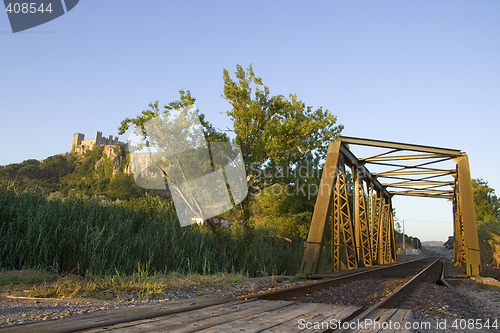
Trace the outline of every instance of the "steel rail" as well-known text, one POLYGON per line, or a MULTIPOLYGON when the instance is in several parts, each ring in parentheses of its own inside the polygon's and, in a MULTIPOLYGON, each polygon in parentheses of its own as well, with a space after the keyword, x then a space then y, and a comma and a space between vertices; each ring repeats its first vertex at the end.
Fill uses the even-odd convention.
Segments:
MULTIPOLYGON (((277 296, 281 297, 286 295, 302 293, 303 292, 320 288, 330 287, 337 284, 375 273, 383 271, 389 271, 396 268, 400 268, 402 266, 427 260, 427 256, 426 258, 418 259, 394 264, 381 266, 375 268, 343 275, 326 280, 320 281, 305 285, 301 285, 282 289, 275 290, 249 296, 240 296, 240 298, 246 298, 248 299, 253 298, 266 299, 273 298, 277 296)), ((319 277, 326 277, 326 275, 316 275, 319 277)))
MULTIPOLYGON (((383 299, 376 303, 371 306, 359 314, 355 313, 351 314, 350 319, 349 317, 344 320, 344 322, 356 323, 362 321, 371 315, 377 310, 381 308, 388 303, 401 295, 416 284, 428 271, 441 261, 442 256, 438 258, 438 259, 432 262, 423 269, 416 274, 408 281, 403 285, 383 299)), ((349 328, 349 329, 340 330, 340 332, 344 333, 357 331, 349 328)), ((331 332, 334 330, 327 330, 323 332, 331 332)))

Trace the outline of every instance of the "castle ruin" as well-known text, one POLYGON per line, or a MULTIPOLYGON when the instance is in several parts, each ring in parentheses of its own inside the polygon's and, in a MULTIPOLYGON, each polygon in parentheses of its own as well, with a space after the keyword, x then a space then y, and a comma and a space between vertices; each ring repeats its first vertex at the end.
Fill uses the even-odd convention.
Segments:
POLYGON ((118 137, 114 137, 111 135, 108 137, 103 137, 102 132, 97 131, 95 138, 91 139, 85 140, 85 134, 79 133, 74 133, 72 138, 71 151, 73 153, 82 154, 87 151, 92 150, 95 145, 104 145, 125 144, 122 142, 118 141, 118 137))

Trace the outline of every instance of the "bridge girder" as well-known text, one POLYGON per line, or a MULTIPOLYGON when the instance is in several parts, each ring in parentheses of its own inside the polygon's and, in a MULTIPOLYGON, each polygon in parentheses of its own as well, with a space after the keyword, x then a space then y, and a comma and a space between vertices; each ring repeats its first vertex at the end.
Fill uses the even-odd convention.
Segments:
POLYGON ((459 150, 349 137, 339 137, 337 141, 331 142, 328 151, 307 241, 299 274, 302 278, 318 272, 323 242, 331 244, 331 270, 349 269, 376 264, 384 264, 396 261, 396 255, 392 201, 394 195, 437 198, 444 198, 452 201, 454 221, 454 264, 464 269, 468 275, 480 275, 480 260, 476 221, 469 164, 467 155, 459 150), (350 150, 348 145, 370 146, 388 150, 371 156, 358 159, 350 150), (447 169, 436 167, 439 163, 451 160, 456 163, 456 169, 447 169), (365 167, 370 164, 391 169, 373 174, 365 167), (331 221, 331 238, 325 242, 324 233, 328 221, 331 221), (350 180, 346 167, 350 168, 350 180), (444 177, 452 178, 452 180, 443 180, 444 177), (428 160, 425 162, 415 162, 418 160, 428 160), (351 188, 354 192, 349 195, 351 188))

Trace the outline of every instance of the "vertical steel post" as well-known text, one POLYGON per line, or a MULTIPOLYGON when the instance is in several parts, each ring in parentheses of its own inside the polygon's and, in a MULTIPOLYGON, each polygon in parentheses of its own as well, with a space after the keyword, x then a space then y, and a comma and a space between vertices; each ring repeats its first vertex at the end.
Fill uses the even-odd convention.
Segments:
POLYGON ((332 244, 331 267, 332 271, 339 271, 341 267, 340 264, 340 222, 341 218, 340 205, 340 173, 338 173, 335 184, 334 192, 333 197, 334 197, 333 201, 332 222, 332 244))
POLYGON ((354 204, 355 210, 355 216, 356 242, 358 249, 358 265, 368 266, 372 266, 372 255, 371 234, 368 210, 366 202, 367 200, 364 189, 364 183, 362 179, 356 178, 354 192, 355 200, 354 204))
POLYGON ((368 189, 369 211, 369 221, 368 225, 369 231, 370 244, 371 256, 371 260, 372 264, 377 262, 377 259, 375 250, 374 237, 376 236, 374 232, 374 227, 375 203, 374 194, 373 196, 374 191, 373 187, 371 183, 367 183, 368 189))
POLYGON ((382 217, 380 222, 379 241, 379 264, 387 264, 387 257, 388 227, 388 219, 389 215, 388 214, 386 198, 383 198, 382 209, 382 217))
POLYGON ((389 199, 389 208, 390 212, 389 225, 390 229, 389 230, 389 252, 390 262, 394 262, 397 260, 396 251, 396 243, 395 236, 394 223, 394 219, 392 205, 392 199, 389 199))
POLYGON ((305 278, 309 274, 317 272, 321 249, 321 245, 322 241, 325 224, 327 220, 337 171, 337 164, 339 156, 341 141, 330 142, 327 154, 315 206, 308 238, 305 244, 305 248, 299 276, 305 278))
POLYGON ((385 215, 384 213, 385 199, 383 198, 381 193, 377 192, 378 198, 377 197, 378 202, 378 206, 377 227, 378 231, 377 232, 377 260, 378 264, 385 264, 384 257, 384 221, 385 215))
POLYGON ((363 252, 361 238, 361 234, 362 230, 360 218, 360 181, 358 175, 358 171, 356 167, 352 167, 352 174, 354 182, 354 225, 354 229, 356 249, 356 253, 358 258, 358 262, 359 262, 361 266, 365 266, 363 255, 363 252))
POLYGON ((481 269, 480 254, 475 209, 471 177, 469 165, 468 156, 464 153, 463 155, 455 159, 458 167, 458 179, 460 208, 463 222, 463 230, 465 250, 465 265, 467 275, 478 276, 481 269))
POLYGON ((453 261, 456 266, 464 266, 465 262, 465 245, 464 236, 463 221, 461 205, 460 194, 460 187, 458 183, 458 165, 457 168, 457 174, 454 188, 453 205, 453 218, 454 252, 454 257, 453 261))
POLYGON ((343 238, 343 248, 345 255, 347 269, 358 268, 358 259, 356 250, 355 235, 352 217, 350 211, 350 207, 345 166, 342 161, 339 165, 339 171, 338 176, 340 187, 338 193, 340 201, 339 204, 340 220, 339 220, 343 238))

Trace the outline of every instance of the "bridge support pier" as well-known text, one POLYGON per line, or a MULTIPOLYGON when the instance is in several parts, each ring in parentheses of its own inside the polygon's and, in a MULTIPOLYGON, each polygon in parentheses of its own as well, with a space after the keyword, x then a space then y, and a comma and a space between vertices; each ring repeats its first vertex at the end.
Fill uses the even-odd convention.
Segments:
POLYGON ((462 268, 470 276, 479 276, 481 263, 474 202, 472 184, 468 159, 467 155, 463 155, 454 159, 457 164, 457 176, 455 182, 455 188, 453 200, 454 214, 454 264, 462 268))

